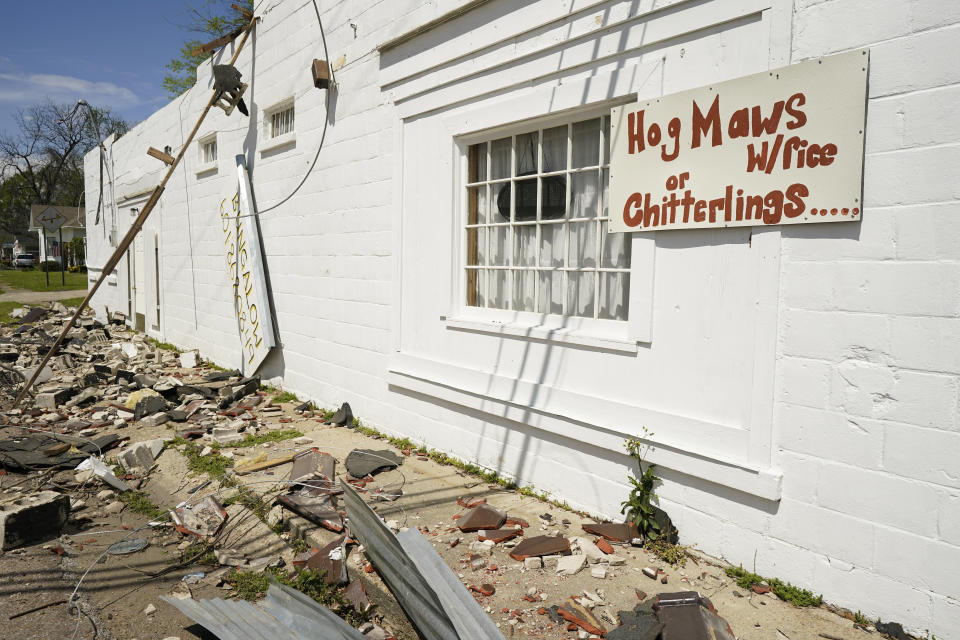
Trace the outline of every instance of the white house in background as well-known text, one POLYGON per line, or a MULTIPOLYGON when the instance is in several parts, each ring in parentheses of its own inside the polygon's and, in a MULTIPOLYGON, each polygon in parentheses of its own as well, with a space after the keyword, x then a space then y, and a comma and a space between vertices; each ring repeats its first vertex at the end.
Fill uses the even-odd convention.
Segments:
MULTIPOLYGON (((100 318, 117 311, 159 340, 194 349, 223 366, 239 367, 256 340, 235 316, 235 290, 246 322, 273 322, 276 340, 259 373, 328 408, 347 400, 364 422, 496 470, 595 514, 617 518, 633 465, 623 450, 623 439, 652 431, 661 505, 678 525, 682 542, 822 594, 829 601, 940 639, 960 638, 960 191, 960 64, 960 4, 951 0, 391 0, 317 1, 330 51, 326 52, 312 2, 293 0, 260 4, 261 21, 237 60, 251 117, 212 109, 145 225, 92 302, 100 318), (612 111, 638 100, 651 105, 682 92, 852 50, 864 56, 863 74, 847 87, 866 99, 866 125, 839 113, 863 146, 862 211, 856 221, 607 234, 609 218, 623 215, 607 205, 612 111), (235 289, 238 233, 264 267, 269 302, 252 306, 244 273, 235 289), (238 198, 238 154, 249 169, 258 220, 239 231, 229 216, 253 210, 249 198, 238 198), (310 69, 315 58, 329 60, 337 88, 315 88, 310 69)), ((180 150, 211 94, 211 64, 204 63, 195 87, 110 144, 101 222, 88 209, 89 273, 94 280, 167 168, 147 148, 180 150)), ((86 203, 99 202, 98 149, 86 157, 86 203)), ((714 178, 743 170, 739 164, 713 163, 714 178)), ((212 61, 224 64, 234 52, 231 44, 212 61)), ((859 200, 861 185, 842 183, 859 200)))
POLYGON ((65 247, 75 238, 86 238, 86 210, 81 207, 50 205, 32 205, 31 209, 30 230, 37 233, 39 248, 37 259, 38 263, 48 260, 61 261, 64 252, 61 241, 65 247), (58 229, 48 222, 45 227, 43 220, 45 216, 60 225, 58 229))

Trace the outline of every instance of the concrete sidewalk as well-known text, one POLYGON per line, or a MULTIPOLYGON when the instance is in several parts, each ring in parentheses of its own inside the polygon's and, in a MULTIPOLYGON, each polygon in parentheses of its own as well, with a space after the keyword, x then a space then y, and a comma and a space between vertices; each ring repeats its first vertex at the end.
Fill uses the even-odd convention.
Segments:
POLYGON ((0 302, 16 301, 26 304, 34 304, 84 296, 88 293, 86 289, 58 291, 33 291, 17 289, 4 289, 4 293, 0 294, 0 302))

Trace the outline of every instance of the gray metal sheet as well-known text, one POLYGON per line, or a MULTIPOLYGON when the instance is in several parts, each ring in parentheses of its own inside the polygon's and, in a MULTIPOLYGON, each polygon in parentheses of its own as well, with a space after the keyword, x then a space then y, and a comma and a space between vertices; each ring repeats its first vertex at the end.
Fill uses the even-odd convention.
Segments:
POLYGON ((386 526, 380 518, 347 483, 340 482, 344 491, 343 496, 349 522, 349 530, 364 546, 364 551, 378 571, 420 635, 425 640, 462 640, 443 608, 437 595, 419 571, 411 558, 406 554, 396 537, 386 526))
POLYGON ((275 584, 270 586, 265 600, 261 602, 262 608, 248 602, 216 599, 204 600, 182 599, 161 596, 161 599, 169 603, 222 640, 364 640, 364 636, 330 611, 303 594, 291 588, 275 584))
POLYGON ((398 534, 397 538, 405 552, 415 563, 420 572, 433 589, 439 599, 444 610, 457 631, 461 640, 503 640, 503 636, 492 619, 485 612, 477 601, 464 587, 460 580, 436 551, 417 529, 410 528, 398 534))

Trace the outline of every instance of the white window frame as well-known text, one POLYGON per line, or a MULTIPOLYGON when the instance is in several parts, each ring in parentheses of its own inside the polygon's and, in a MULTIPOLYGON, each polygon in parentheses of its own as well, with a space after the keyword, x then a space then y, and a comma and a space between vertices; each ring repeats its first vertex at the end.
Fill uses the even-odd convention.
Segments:
POLYGON ((218 168, 219 149, 217 135, 215 132, 198 139, 198 161, 195 173, 199 174, 208 172, 218 168), (211 161, 206 158, 206 147, 212 143, 214 146, 214 157, 211 161))
POLYGON ((295 142, 296 138, 296 113, 295 100, 292 96, 265 108, 261 128, 261 137, 262 143, 258 146, 261 153, 273 150, 295 142), (291 130, 274 136, 273 123, 273 117, 288 110, 292 110, 291 130))
MULTIPOLYGON (((630 282, 628 320, 616 320, 472 306, 467 306, 467 237, 469 168, 468 157, 470 145, 566 124, 570 127, 574 123, 608 115, 611 107, 624 102, 619 101, 531 119, 458 136, 455 141, 457 148, 457 172, 455 221, 458 245, 453 265, 456 270, 454 300, 451 313, 443 318, 448 328, 546 340, 636 354, 638 341, 646 341, 646 332, 637 332, 633 318, 638 287, 641 283, 632 264, 627 268, 615 270, 631 273, 630 282)), ((508 296, 512 307, 512 287, 508 284, 508 296)), ((636 245, 632 245, 632 263, 635 258, 636 245)), ((565 239, 565 265, 569 257, 565 239)), ((595 289, 595 316, 598 305, 596 298, 599 292, 595 289)), ((628 234, 626 241, 633 243, 633 234, 628 234)), ((512 265, 513 245, 508 247, 512 265)), ((638 320, 646 314, 641 311, 636 314, 638 320)), ((639 303, 645 306, 649 301, 641 299, 639 303)), ((570 184, 567 179, 568 199, 570 184)), ((564 173, 569 174, 569 169, 565 168, 564 173)))

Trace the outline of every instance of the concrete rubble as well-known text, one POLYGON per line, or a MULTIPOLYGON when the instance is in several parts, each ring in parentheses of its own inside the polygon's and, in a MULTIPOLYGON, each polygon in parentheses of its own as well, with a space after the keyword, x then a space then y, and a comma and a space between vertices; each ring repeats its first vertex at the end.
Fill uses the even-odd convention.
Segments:
MULTIPOLYGON (((417 449, 389 449, 352 429, 355 416, 346 402, 335 412, 321 412, 308 402, 286 405, 275 401, 257 377, 209 367, 195 350, 177 354, 118 324, 103 325, 85 314, 39 379, 32 399, 0 413, 0 468, 24 480, 13 484, 0 474, 0 538, 5 552, 42 540, 65 559, 85 553, 79 540, 96 540, 96 529, 121 532, 102 536, 107 557, 174 553, 174 583, 156 591, 132 613, 157 625, 174 616, 154 637, 181 633, 190 621, 163 602, 188 602, 238 589, 237 572, 295 578, 301 571, 318 571, 346 608, 333 612, 354 621, 362 638, 428 638, 383 579, 388 573, 401 581, 412 572, 384 566, 380 535, 401 541, 416 569, 444 579, 447 588, 432 605, 439 630, 444 616, 463 625, 461 605, 467 597, 496 623, 484 637, 581 638, 696 638, 675 630, 700 624, 717 638, 733 637, 730 628, 700 591, 723 592, 731 583, 719 569, 669 567, 641 548, 636 525, 591 521, 571 512, 544 511, 542 503, 491 487, 482 496, 456 474, 424 491, 414 478, 437 476, 442 468, 417 449), (382 531, 358 535, 359 523, 346 518, 345 487, 375 512, 382 531), (445 562, 449 573, 429 573, 445 562), (135 505, 156 497, 154 508, 135 505)), ((6 408, 53 341, 70 311, 61 306, 24 311, 22 324, 0 330, 0 354, 5 364, 0 391, 6 408)), ((753 609, 775 606, 774 594, 752 594, 753 609)), ((94 555, 76 573, 98 565, 94 555)))

